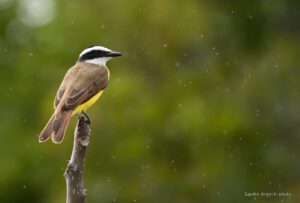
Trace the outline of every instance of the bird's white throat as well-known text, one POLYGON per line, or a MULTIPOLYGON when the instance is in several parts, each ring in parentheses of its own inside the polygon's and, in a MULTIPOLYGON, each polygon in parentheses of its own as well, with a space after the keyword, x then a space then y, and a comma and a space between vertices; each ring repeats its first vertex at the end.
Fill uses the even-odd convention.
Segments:
POLYGON ((98 58, 86 60, 83 62, 88 63, 90 63, 98 65, 106 65, 106 62, 112 58, 110 57, 100 57, 102 58, 98 58))

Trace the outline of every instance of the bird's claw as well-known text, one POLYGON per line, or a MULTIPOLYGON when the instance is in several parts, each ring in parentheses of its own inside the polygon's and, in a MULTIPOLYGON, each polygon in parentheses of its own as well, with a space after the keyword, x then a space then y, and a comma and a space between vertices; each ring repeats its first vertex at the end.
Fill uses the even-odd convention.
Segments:
POLYGON ((88 115, 83 111, 82 112, 83 117, 84 115, 85 121, 88 125, 91 125, 91 121, 88 115))

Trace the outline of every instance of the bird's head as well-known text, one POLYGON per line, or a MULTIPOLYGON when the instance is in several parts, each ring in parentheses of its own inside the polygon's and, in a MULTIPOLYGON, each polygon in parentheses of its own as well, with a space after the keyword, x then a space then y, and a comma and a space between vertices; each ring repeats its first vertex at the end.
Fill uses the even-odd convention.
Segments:
POLYGON ((82 51, 79 56, 78 61, 82 62, 95 64, 100 65, 105 65, 107 61, 114 57, 117 57, 123 55, 119 52, 116 52, 104 47, 96 45, 95 45, 87 48, 82 51))

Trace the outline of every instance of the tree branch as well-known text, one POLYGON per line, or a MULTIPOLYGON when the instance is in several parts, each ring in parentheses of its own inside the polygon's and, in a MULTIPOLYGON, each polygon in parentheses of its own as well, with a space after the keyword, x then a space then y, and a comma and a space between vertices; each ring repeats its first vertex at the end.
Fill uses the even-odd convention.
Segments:
POLYGON ((90 131, 90 124, 89 119, 82 114, 78 119, 76 127, 74 134, 74 140, 72 153, 71 158, 67 166, 66 170, 64 174, 66 180, 67 192, 67 196, 66 203, 87 203, 87 193, 85 188, 84 190, 84 184, 83 175, 84 171, 85 159, 87 147, 89 143, 90 131))

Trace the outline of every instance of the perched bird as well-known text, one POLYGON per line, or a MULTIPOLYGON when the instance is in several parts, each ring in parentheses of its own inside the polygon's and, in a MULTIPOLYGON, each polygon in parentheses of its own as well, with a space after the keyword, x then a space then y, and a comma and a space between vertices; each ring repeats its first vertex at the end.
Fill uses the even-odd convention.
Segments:
POLYGON ((43 142, 51 138, 52 142, 57 144, 61 143, 64 137, 67 128, 71 118, 74 114, 81 113, 85 114, 85 111, 98 100, 107 86, 110 74, 109 70, 106 66, 107 61, 114 57, 121 56, 122 54, 101 46, 92 46, 85 49, 81 52, 75 65, 68 70, 57 92, 54 102, 54 112, 47 124, 39 136, 39 142, 43 142))

